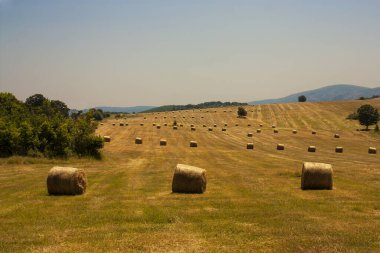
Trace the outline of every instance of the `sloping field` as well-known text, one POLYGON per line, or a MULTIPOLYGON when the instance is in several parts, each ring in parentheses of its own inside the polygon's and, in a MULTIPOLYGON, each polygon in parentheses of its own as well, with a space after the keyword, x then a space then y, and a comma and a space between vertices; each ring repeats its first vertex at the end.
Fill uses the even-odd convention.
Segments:
POLYGON ((368 155, 368 146, 380 148, 380 135, 355 130, 360 127, 356 121, 349 121, 345 119, 348 114, 355 111, 361 104, 370 103, 380 108, 380 99, 376 100, 248 106, 248 119, 236 118, 236 108, 229 108, 146 114, 122 120, 109 119, 99 126, 98 134, 111 136, 112 141, 105 144, 103 161, 84 159, 73 159, 66 161, 23 158, 0 159, 0 252, 245 252, 380 252, 380 154, 368 155), (55 164, 84 168, 88 174, 89 184, 85 196, 48 197, 45 183, 48 170, 55 164), (184 163, 207 169, 207 191, 202 195, 171 194, 171 182, 174 168, 177 163, 184 163), (300 172, 303 161, 332 163, 334 172, 334 190, 304 191, 300 190, 300 172), (174 131, 171 126, 174 119, 183 126, 174 131), (317 153, 307 153, 309 144, 317 147, 317 153), (198 142, 198 148, 190 148, 189 143, 192 139, 198 142), (342 146, 345 151, 341 154, 335 153, 335 146, 342 146), (143 138, 143 144, 137 145, 133 142, 137 136, 143 138), (247 142, 254 142, 254 150, 246 150, 247 142), (284 151, 275 150, 278 143, 286 145, 284 151), (159 146, 161 137, 167 140, 168 146, 159 146), (272 125, 276 125, 279 133, 273 134, 272 125), (190 124, 195 124, 196 131, 190 131, 190 124), (153 123, 160 124, 162 129, 154 128, 153 123), (128 126, 119 126, 120 122, 128 123, 128 126), (254 137, 247 137, 247 132, 252 132, 254 137), (225 123, 228 131, 222 132, 225 123), (335 133, 340 134, 340 138, 334 138, 335 133), (293 129, 299 130, 297 134, 292 133, 293 129), (311 134, 312 130, 318 131, 316 135, 311 134), (262 133, 255 133, 261 127, 262 133), (208 131, 208 127, 213 127, 213 131, 208 131))

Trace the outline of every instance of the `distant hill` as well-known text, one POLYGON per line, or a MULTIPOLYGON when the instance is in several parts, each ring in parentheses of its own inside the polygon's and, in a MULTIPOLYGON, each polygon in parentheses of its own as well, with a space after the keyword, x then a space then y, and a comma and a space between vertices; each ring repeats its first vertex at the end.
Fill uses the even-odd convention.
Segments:
POLYGON ((287 96, 282 98, 261 100, 249 102, 249 104, 262 104, 281 103, 298 102, 298 96, 303 95, 307 96, 307 101, 325 101, 348 100, 353 100, 357 99, 361 97, 371 97, 375 95, 380 95, 380 87, 374 88, 369 88, 360 86, 343 84, 334 85, 328 86, 322 88, 301 92, 287 96))
POLYGON ((137 113, 154 108, 156 107, 152 106, 143 106, 125 107, 115 107, 99 106, 101 107, 96 107, 94 108, 101 109, 105 112, 122 113, 133 113, 133 112, 137 113))
POLYGON ((145 111, 143 112, 158 112, 171 111, 186 110, 197 109, 214 108, 221 107, 236 106, 240 106, 247 105, 247 103, 231 102, 227 102, 213 101, 211 102, 206 102, 198 104, 178 105, 166 105, 158 107, 153 108, 145 111))

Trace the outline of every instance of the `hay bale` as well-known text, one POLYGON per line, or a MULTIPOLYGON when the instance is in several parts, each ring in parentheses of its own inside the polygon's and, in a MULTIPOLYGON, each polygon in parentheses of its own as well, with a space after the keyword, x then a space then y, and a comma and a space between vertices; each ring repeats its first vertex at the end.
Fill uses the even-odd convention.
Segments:
POLYGON ((172 183, 172 192, 177 193, 204 193, 206 189, 207 180, 206 179, 206 170, 197 167, 181 164, 177 164, 174 173, 172 183))
POLYGON ((103 126, 103 123, 100 123, 101 126, 103 126))
POLYGON ((177 126, 173 126, 173 130, 177 130, 179 128, 177 126))
POLYGON ((195 127, 191 127, 191 131, 196 131, 196 128, 195 127))
POLYGON ((136 137, 135 142, 135 144, 142 144, 143 142, 142 138, 138 137, 136 137))
POLYGON ((276 129, 273 130, 274 133, 278 133, 278 130, 276 129))
POLYGON ((160 139, 160 146, 166 146, 167 144, 167 140, 165 139, 160 139))
POLYGON ((183 124, 180 124, 180 127, 183 127, 183 124))
POLYGON ((209 131, 213 131, 213 128, 209 127, 208 130, 209 131))
POLYGON ((207 127, 207 125, 203 124, 203 127, 207 127))
POLYGON ((47 179, 47 188, 49 195, 78 195, 82 194, 86 191, 87 181, 86 173, 81 169, 74 168, 70 167, 59 167, 55 166, 49 171, 47 179))
POLYGON ((253 134, 251 133, 247 133, 247 137, 253 137, 253 134))
POLYGON ((272 125, 272 128, 276 128, 276 126, 274 125, 272 125))
POLYGON ((343 147, 342 147, 339 146, 335 148, 335 152, 338 153, 343 153, 343 147))
POLYGON ((161 126, 159 125, 156 126, 157 129, 161 129, 161 126))
POLYGON ((109 136, 103 136, 104 143, 105 142, 110 142, 111 141, 111 137, 109 136))
POLYGON ((130 124, 126 123, 125 122, 125 126, 128 126, 130 124))
POLYGON ((304 161, 302 169, 301 182, 301 188, 302 190, 311 189, 326 189, 331 190, 333 187, 333 176, 332 165, 323 163, 305 162, 304 161))
POLYGON ((249 149, 254 149, 254 144, 252 143, 247 143, 246 148, 249 149))
POLYGON ((112 126, 115 126, 117 124, 113 123, 112 126))
POLYGON ((197 147, 198 146, 196 141, 190 141, 190 147, 197 147))
POLYGON ((308 148, 308 152, 316 152, 316 147, 314 146, 309 146, 308 148))
POLYGON ((119 126, 124 126, 124 123, 119 123, 119 126))
POLYGON ((340 135, 336 133, 334 136, 334 138, 340 138, 340 135))
POLYGON ((251 124, 246 125, 249 127, 251 127, 251 124))
POLYGON ((277 150, 284 150, 285 149, 284 144, 277 144, 277 150))
POLYGON ((368 152, 368 154, 376 154, 377 153, 377 149, 374 147, 369 147, 368 152))
POLYGON ((316 131, 312 131, 312 134, 315 135, 318 133, 316 131))
POLYGON ((259 127, 263 127, 263 124, 259 124, 259 127))
POLYGON ((156 126, 156 123, 153 123, 152 126, 156 126))
POLYGON ((167 126, 167 123, 164 123, 164 126, 167 126))
POLYGON ((257 129, 256 131, 257 133, 261 133, 261 129, 257 129))
POLYGON ((142 123, 140 123, 140 126, 144 126, 144 124, 142 123))
POLYGON ((235 126, 239 126, 239 124, 235 124, 235 126))
POLYGON ((293 135, 294 134, 297 134, 297 130, 293 129, 295 130, 292 130, 293 135))
POLYGON ((224 127, 227 127, 229 125, 226 123, 225 122, 224 127))
POLYGON ((214 127, 217 127, 216 123, 215 125, 214 123, 214 127))
POLYGON ((226 131, 226 128, 222 128, 222 131, 226 131))

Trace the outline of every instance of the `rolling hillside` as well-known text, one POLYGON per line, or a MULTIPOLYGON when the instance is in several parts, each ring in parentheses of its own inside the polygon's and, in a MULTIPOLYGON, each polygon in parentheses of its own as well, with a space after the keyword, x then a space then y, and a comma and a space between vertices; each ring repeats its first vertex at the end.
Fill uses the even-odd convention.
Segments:
POLYGON ((126 119, 107 119, 97 128, 98 135, 111 135, 111 142, 105 144, 103 161, 87 159, 53 160, 14 157, 0 160, 0 252, 285 252, 378 252, 380 248, 380 204, 379 200, 380 182, 379 154, 371 155, 366 152, 370 146, 380 148, 380 135, 356 130, 359 126, 357 122, 346 120, 346 116, 367 102, 380 109, 380 98, 364 101, 350 101, 276 104, 249 106, 247 119, 236 118, 237 107, 157 113, 142 113, 126 119), (88 175, 88 189, 83 196, 48 196, 46 190, 46 178, 48 170, 55 165, 71 166, 84 169, 88 175), (177 163, 191 164, 207 170, 207 188, 205 194, 172 194, 171 183, 174 168, 177 163), (334 172, 334 190, 325 190, 301 191, 300 186, 300 171, 304 161, 332 163, 334 172), (317 153, 307 152, 308 145, 316 145, 317 153), (175 130, 170 126, 175 119, 182 126, 175 130), (168 141, 168 146, 160 146, 158 141, 163 137, 168 141), (198 148, 189 148, 190 139, 198 142, 198 148), (143 144, 137 145, 133 142, 137 136, 143 138, 143 144), (285 144, 285 151, 275 150, 278 143, 285 144), (340 154, 334 152, 336 146, 343 146, 344 152, 340 154), (254 142, 254 150, 246 150, 247 142, 254 142), (280 133, 275 134, 271 125, 276 126, 280 133), (190 131, 190 124, 195 124, 196 131, 190 131), (255 133, 261 123, 262 133, 255 133), (153 123, 160 124, 161 129, 154 128, 153 123), (334 138, 334 133, 340 133, 340 138, 334 138), (222 131, 223 124, 227 124, 226 131, 222 131), (246 137, 249 132, 253 132, 253 137, 246 137), (312 130, 318 131, 316 135, 311 134, 312 130), (129 126, 120 126, 121 121, 129 126), (291 132, 297 128, 297 135, 291 132))
POLYGON ((340 84, 341 85, 333 85, 313 90, 301 92, 287 96, 282 98, 261 100, 249 102, 249 104, 260 104, 283 103, 298 102, 298 97, 301 95, 305 95, 308 101, 328 101, 349 100, 353 100, 357 99, 361 97, 371 97, 375 95, 380 95, 380 87, 374 88, 369 88, 360 86, 340 84))

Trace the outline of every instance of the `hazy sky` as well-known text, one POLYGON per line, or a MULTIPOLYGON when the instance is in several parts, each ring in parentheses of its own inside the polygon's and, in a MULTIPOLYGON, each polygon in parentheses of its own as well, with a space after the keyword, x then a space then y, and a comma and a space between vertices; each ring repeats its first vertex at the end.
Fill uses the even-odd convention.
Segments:
POLYGON ((333 84, 348 83, 373 87, 380 86, 380 0, 264 0, 260 1, 218 0, 149 0, 0 0, 0 91, 10 91, 22 100, 35 93, 41 93, 50 98, 65 101, 72 109, 104 105, 117 106, 183 104, 215 100, 228 101, 247 101, 285 96, 291 93, 333 84))

